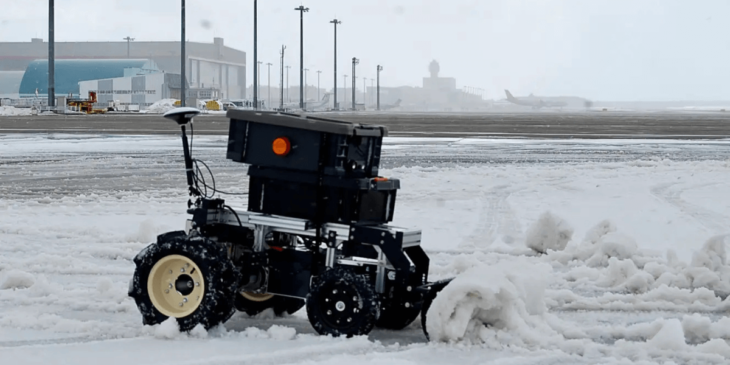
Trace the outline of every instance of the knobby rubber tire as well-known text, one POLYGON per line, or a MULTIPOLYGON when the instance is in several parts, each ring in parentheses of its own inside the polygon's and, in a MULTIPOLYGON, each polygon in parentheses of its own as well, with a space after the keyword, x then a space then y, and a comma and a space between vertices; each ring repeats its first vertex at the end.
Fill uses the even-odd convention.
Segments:
POLYGON ((358 335, 367 335, 373 328, 380 314, 380 305, 378 296, 366 275, 357 274, 346 268, 336 267, 327 270, 315 280, 306 299, 306 307, 309 320, 315 331, 322 335, 343 336, 351 337, 358 335), (336 304, 343 302, 344 309, 340 310, 336 309, 336 304))
POLYGON ((235 301, 235 308, 240 311, 244 312, 250 316, 254 316, 270 308, 272 308, 276 316, 282 316, 295 313, 305 305, 305 300, 301 299, 286 297, 275 295, 269 299, 264 301, 252 301, 237 293, 235 301))
POLYGON ((160 312, 152 303, 147 288, 147 284, 151 269, 159 260, 170 255, 182 255, 193 261, 200 269, 203 274, 205 287, 203 298, 197 309, 192 313, 184 317, 177 318, 178 325, 181 331, 189 331, 199 324, 203 325, 205 329, 210 329, 228 320, 235 313, 234 300, 240 280, 240 274, 228 258, 226 250, 215 243, 202 237, 188 237, 182 230, 159 235, 156 243, 151 244, 141 251, 134 259, 136 267, 129 289, 129 296, 134 299, 141 314, 145 325, 154 325, 165 321, 168 317, 160 312))

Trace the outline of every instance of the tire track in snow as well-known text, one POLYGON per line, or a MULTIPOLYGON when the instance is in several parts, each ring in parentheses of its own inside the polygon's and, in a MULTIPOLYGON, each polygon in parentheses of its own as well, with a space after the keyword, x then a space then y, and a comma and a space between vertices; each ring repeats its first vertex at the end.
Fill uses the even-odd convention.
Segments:
MULTIPOLYGON (((461 248, 482 249, 492 245, 496 240, 501 238, 502 242, 513 246, 520 243, 519 241, 524 235, 522 226, 508 200, 513 194, 526 190, 526 187, 515 187, 511 185, 499 185, 481 194, 480 201, 479 222, 482 223, 465 240, 460 246, 461 248)), ((572 181, 564 176, 549 178, 544 178, 544 183, 557 189, 572 192, 580 189, 564 185, 572 181)))
POLYGON ((49 346, 56 345, 73 344, 77 344, 93 342, 100 342, 99 338, 94 336, 75 336, 77 337, 72 337, 56 339, 48 339, 28 340, 6 341, 0 341, 0 348, 15 347, 38 346, 49 346))
POLYGON ((678 187, 679 183, 665 183, 653 186, 650 189, 651 194, 663 201, 676 208, 681 212, 693 218, 706 228, 714 233, 723 233, 728 232, 730 219, 724 215, 694 204, 688 202, 682 199, 681 195, 686 191, 693 189, 716 185, 718 183, 694 185, 684 188, 678 187))
POLYGON ((483 192, 480 198, 480 203, 481 207, 479 213, 478 226, 459 246, 460 248, 483 249, 491 245, 500 237, 504 243, 513 244, 517 238, 522 234, 521 226, 515 215, 514 211, 507 200, 512 194, 523 189, 518 189, 512 188, 508 185, 500 185, 494 187, 487 192, 483 192))

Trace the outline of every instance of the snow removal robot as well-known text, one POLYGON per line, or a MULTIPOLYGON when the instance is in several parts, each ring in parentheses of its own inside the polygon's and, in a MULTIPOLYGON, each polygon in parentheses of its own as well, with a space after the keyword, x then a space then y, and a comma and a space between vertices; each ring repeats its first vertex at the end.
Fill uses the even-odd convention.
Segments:
POLYGON ((190 196, 186 229, 162 234, 134 258, 136 269, 129 288, 146 325, 155 325, 173 316, 183 332, 200 324, 209 329, 228 320, 237 309, 252 316, 270 308, 277 315, 293 313, 305 306, 310 325, 320 334, 353 336, 367 334, 376 326, 389 329, 403 329, 422 313, 423 328, 426 333, 426 312, 431 302, 448 281, 428 282, 429 258, 420 246, 421 231, 391 226, 399 180, 380 177, 378 173, 383 138, 387 133, 387 128, 293 114, 229 109, 227 116, 230 120, 227 156, 232 161, 248 165, 248 207, 246 211, 233 209, 217 196, 227 193, 216 189, 212 173, 203 162, 192 157, 193 137, 193 118, 200 112, 193 108, 176 108, 163 116, 180 124, 187 181, 190 196), (191 130, 190 143, 186 134, 187 124, 191 130), (201 165, 209 172, 202 174, 201 165))

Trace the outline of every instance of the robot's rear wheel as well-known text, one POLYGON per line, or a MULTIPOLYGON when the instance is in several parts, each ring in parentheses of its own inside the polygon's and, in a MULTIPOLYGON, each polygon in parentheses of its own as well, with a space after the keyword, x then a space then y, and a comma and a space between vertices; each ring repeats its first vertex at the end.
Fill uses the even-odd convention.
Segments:
POLYGON ((158 242, 150 245, 137 255, 134 260, 137 266, 129 290, 129 296, 133 297, 143 317, 143 323, 147 325, 159 324, 169 317, 176 318, 181 331, 189 331, 199 324, 203 324, 205 328, 209 329, 228 320, 235 311, 233 301, 240 275, 228 258, 225 250, 214 243, 201 237, 190 238, 180 232, 158 236, 158 242))

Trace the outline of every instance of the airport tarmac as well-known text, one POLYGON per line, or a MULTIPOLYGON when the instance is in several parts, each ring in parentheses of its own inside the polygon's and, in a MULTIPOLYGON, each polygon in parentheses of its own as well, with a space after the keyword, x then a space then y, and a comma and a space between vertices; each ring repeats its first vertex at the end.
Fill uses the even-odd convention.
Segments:
MULTIPOLYGON (((481 138, 507 137, 542 138, 570 138, 715 139, 728 138, 730 134, 730 112, 673 112, 583 111, 577 112, 538 111, 514 113, 401 113, 396 112, 312 113, 308 115, 369 124, 380 124, 388 127, 390 136, 481 138)), ((11 116, 0 117, 0 133, 88 133, 111 134, 176 134, 180 130, 174 123, 157 114, 108 114, 104 115, 67 115, 11 116)), ((195 119, 195 134, 224 135, 228 133, 228 119, 222 114, 202 114, 195 119)))

